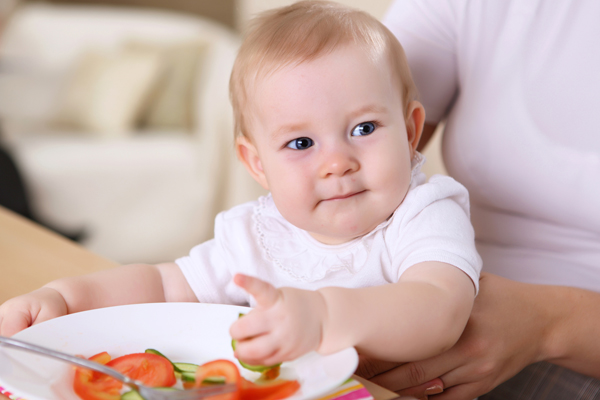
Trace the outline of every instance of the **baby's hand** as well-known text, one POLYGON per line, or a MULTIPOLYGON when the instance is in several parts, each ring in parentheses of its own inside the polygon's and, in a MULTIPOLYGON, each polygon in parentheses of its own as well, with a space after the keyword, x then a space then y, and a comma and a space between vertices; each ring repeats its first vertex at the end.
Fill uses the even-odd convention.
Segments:
POLYGON ((310 351, 317 349, 320 345, 326 312, 325 303, 319 292, 288 288, 277 289, 268 283, 256 278, 241 274, 237 274, 234 278, 234 282, 254 297, 257 303, 256 307, 248 314, 234 323, 229 330, 233 339, 237 340, 235 355, 241 360, 252 365, 271 365, 286 361, 292 360, 310 351))
POLYGON ((53 289, 47 288, 41 288, 30 293, 13 298, 7 301, 0 306, 0 335, 5 336, 10 336, 32 325, 67 314, 68 310, 65 300, 59 292, 53 289))

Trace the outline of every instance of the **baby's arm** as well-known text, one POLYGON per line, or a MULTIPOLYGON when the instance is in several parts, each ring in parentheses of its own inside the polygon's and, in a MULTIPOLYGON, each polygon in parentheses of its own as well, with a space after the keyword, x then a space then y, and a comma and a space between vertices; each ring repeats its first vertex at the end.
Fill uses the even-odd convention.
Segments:
POLYGON ((174 262, 155 265, 133 264, 81 276, 64 278, 53 281, 39 289, 27 294, 10 299, 0 306, 0 335, 9 336, 27 327, 46 320, 71 313, 110 306, 139 303, 174 301, 198 301, 178 266, 174 262))
POLYGON ((333 287, 310 291, 288 288, 275 289, 270 285, 257 279, 238 275, 234 281, 254 296, 258 303, 252 317, 239 319, 231 328, 232 337, 239 340, 236 355, 250 364, 270 364, 293 359, 311 350, 316 350, 323 354, 329 354, 354 345, 362 354, 383 360, 406 361, 422 359, 439 353, 451 347, 459 338, 467 322, 474 299, 474 285, 468 276, 456 267, 438 262, 425 262, 409 268, 397 283, 367 288, 351 289, 333 287))
POLYGON ((331 353, 348 346, 355 346, 362 354, 382 360, 403 361, 418 360, 438 354, 451 347, 459 338, 469 318, 475 295, 474 284, 466 274, 456 267, 440 262, 425 262, 413 266, 404 272, 397 283, 382 286, 357 289, 325 288, 320 290, 327 306, 327 317, 324 323, 323 337, 318 350, 323 353, 331 353))

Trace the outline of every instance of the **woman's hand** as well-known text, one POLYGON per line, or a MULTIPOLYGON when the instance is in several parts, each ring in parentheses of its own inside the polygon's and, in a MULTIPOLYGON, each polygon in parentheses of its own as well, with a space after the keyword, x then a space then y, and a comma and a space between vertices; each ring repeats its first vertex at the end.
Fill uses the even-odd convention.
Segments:
POLYGON ((241 274, 237 274, 234 278, 234 282, 253 296, 257 304, 255 308, 245 316, 234 323, 230 329, 231 337, 237 341, 235 355, 241 360, 252 365, 272 365, 280 362, 292 360, 312 350, 317 350, 321 342, 324 320, 326 314, 324 300, 319 292, 288 288, 277 289, 268 283, 256 278, 241 274))
POLYGON ((404 395, 411 395, 421 398, 428 394, 425 390, 441 382, 434 380, 440 378, 443 383, 444 393, 435 396, 435 399, 469 400, 487 392, 516 374, 527 365, 542 360, 546 351, 543 345, 547 342, 548 326, 552 318, 543 312, 544 308, 536 306, 545 301, 543 287, 538 285, 529 285, 508 280, 494 275, 482 274, 480 281, 480 293, 476 299, 472 313, 466 328, 457 344, 446 352, 423 361, 408 363, 374 376, 371 380, 375 383, 404 395))
MULTIPOLYGON (((359 364, 355 374, 366 379, 370 379, 376 376, 405 364, 401 362, 393 362, 377 360, 359 354, 359 364)), ((422 394, 431 395, 443 392, 443 382, 438 378, 435 379, 420 385, 409 388, 402 391, 403 396, 409 396, 421 399, 427 397, 422 394)))

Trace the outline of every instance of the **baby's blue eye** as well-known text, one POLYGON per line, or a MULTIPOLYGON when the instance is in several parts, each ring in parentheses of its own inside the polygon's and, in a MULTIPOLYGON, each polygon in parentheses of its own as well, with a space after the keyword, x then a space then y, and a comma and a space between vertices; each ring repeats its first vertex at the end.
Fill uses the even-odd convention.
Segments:
POLYGON ((359 124, 352 130, 351 135, 352 136, 365 136, 370 134, 373 133, 376 128, 376 127, 375 123, 371 122, 365 122, 359 124))
POLYGON ((298 138, 291 141, 285 146, 296 150, 304 150, 309 148, 314 145, 314 143, 312 139, 305 137, 301 137, 303 138, 298 138))

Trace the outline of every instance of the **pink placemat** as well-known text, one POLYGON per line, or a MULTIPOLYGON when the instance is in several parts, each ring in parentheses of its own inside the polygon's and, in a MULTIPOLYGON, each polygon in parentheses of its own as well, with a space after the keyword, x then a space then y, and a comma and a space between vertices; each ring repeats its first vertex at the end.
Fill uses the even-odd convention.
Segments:
MULTIPOLYGON (((354 379, 350 378, 335 390, 317 400, 373 400, 372 396, 362 384, 354 379)), ((8 391, 1 386, 0 387, 0 393, 12 400, 28 400, 8 391)))

